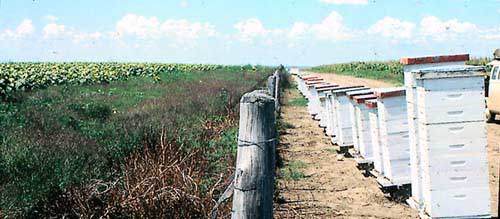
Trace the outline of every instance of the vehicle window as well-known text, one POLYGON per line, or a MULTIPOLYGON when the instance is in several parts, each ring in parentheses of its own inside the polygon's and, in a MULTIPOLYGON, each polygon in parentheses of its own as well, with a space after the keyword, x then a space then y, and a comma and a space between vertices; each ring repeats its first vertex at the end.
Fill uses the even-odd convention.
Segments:
POLYGON ((491 77, 491 80, 497 80, 498 78, 499 68, 497 65, 493 70, 491 77))

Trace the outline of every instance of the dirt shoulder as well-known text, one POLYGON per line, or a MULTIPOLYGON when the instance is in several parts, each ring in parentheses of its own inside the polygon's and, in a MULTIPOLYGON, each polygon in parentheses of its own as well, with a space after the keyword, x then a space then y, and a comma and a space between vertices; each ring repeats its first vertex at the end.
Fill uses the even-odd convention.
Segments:
MULTIPOLYGON (((286 172, 278 178, 277 194, 275 208, 275 218, 418 218, 418 213, 405 204, 393 201, 379 189, 377 183, 373 177, 365 177, 361 171, 356 168, 356 162, 351 158, 345 158, 335 152, 336 147, 331 144, 329 138, 325 136, 322 129, 318 127, 318 123, 311 118, 305 106, 296 106, 284 105, 282 109, 283 121, 291 125, 281 135, 278 150, 283 160, 284 169, 280 170, 286 172)), ((492 215, 497 216, 499 152, 498 147, 500 140, 500 122, 496 124, 488 124, 488 154, 490 170, 490 183, 492 199, 492 215)), ((318 74, 329 82, 341 85, 363 85, 374 88, 394 86, 389 83, 368 79, 363 79, 340 75, 328 74, 318 74)), ((302 97, 297 90, 287 90, 284 97, 289 102, 302 97)))

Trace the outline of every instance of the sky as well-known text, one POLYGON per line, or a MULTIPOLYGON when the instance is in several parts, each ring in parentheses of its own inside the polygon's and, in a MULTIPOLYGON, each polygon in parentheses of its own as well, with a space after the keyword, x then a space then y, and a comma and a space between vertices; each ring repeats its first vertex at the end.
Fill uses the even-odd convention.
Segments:
POLYGON ((395 60, 405 57, 467 53, 474 57, 491 57, 494 49, 500 47, 500 0, 199 0, 0 0, 0 62, 27 61, 37 62, 86 61, 239 64, 247 64, 307 66, 355 61, 372 61, 395 60))

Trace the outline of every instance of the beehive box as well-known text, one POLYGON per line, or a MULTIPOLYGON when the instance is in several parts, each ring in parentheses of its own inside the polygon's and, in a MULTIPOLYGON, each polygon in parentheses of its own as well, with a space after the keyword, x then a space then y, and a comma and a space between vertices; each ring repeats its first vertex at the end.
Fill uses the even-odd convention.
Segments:
MULTIPOLYGON (((353 99, 356 104, 355 107, 357 129, 355 131, 357 132, 357 136, 359 144, 359 154, 362 159, 362 162, 369 162, 373 161, 373 150, 372 146, 369 119, 369 108, 364 104, 368 100, 372 100, 377 98, 375 95, 371 94, 355 96, 354 95, 353 99)), ((355 136, 352 137, 355 138, 355 136)))
POLYGON ((338 85, 333 84, 330 84, 326 85, 321 85, 314 87, 316 88, 317 96, 318 96, 317 109, 315 109, 317 114, 314 118, 319 121, 319 126, 323 128, 326 127, 326 101, 326 97, 325 92, 330 90, 336 87, 338 87, 338 85))
POLYGON ((305 98, 309 100, 311 95, 311 88, 316 84, 325 84, 326 82, 322 79, 316 79, 312 80, 309 80, 305 81, 304 89, 304 93, 303 94, 305 98))
POLYGON ((326 123, 325 134, 333 139, 334 135, 334 124, 333 118, 335 117, 334 114, 335 113, 334 108, 333 96, 331 90, 325 92, 326 100, 325 99, 326 107, 326 123))
POLYGON ((327 135, 332 136, 332 143, 336 143, 336 138, 335 138, 337 131, 337 114, 336 116, 337 110, 337 106, 335 105, 337 96, 341 95, 341 94, 345 95, 345 92, 350 91, 363 89, 364 90, 368 89, 361 86, 353 86, 349 87, 337 87, 330 90, 327 94, 327 102, 326 100, 328 114, 327 115, 327 124, 326 131, 327 135))
POLYGON ((306 84, 307 90, 305 94, 305 96, 308 100, 307 108, 309 112, 313 118, 317 115, 317 110, 319 103, 318 95, 316 90, 315 87, 317 86, 326 85, 329 83, 322 81, 317 81, 311 82, 307 81, 306 84))
POLYGON ((366 100, 365 105, 368 109, 369 119, 370 131, 370 135, 373 154, 373 167, 375 171, 375 176, 377 176, 383 174, 383 170, 382 151, 380 147, 379 127, 378 124, 379 122, 377 104, 377 100, 366 100))
POLYGON ((355 154, 359 154, 359 145, 360 145, 358 129, 359 124, 358 123, 358 115, 356 107, 357 104, 354 99, 355 96, 371 94, 373 94, 373 91, 369 89, 365 89, 367 90, 362 90, 346 92, 346 95, 349 99, 349 103, 348 103, 350 119, 352 126, 351 125, 352 129, 353 136, 352 134, 353 141, 352 139, 353 145, 353 153, 355 154))
POLYGON ((383 172, 382 177, 378 179, 379 183, 389 186, 397 185, 397 186, 409 184, 411 179, 410 174, 410 164, 409 139, 407 112, 406 105, 405 88, 388 88, 375 91, 375 95, 377 96, 377 105, 379 121, 379 125, 380 147, 382 151, 383 172))
POLYGON ((418 142, 422 152, 420 165, 422 176, 423 208, 422 213, 433 218, 464 217, 490 217, 490 198, 488 172, 486 130, 484 119, 484 83, 483 75, 477 72, 482 67, 462 66, 453 66, 423 69, 411 72, 416 81, 416 90, 418 126, 418 142))
POLYGON ((350 87, 344 87, 344 89, 338 89, 332 92, 334 104, 335 115, 334 119, 335 139, 337 144, 342 147, 349 147, 353 145, 352 138, 352 124, 350 120, 349 103, 349 99, 346 95, 347 92, 352 91, 357 91, 365 89, 369 89, 362 86, 352 86, 350 87))
POLYGON ((306 75, 302 75, 298 77, 298 81, 297 82, 298 86, 297 86, 299 91, 305 96, 306 88, 306 81, 320 81, 324 80, 316 76, 306 75))

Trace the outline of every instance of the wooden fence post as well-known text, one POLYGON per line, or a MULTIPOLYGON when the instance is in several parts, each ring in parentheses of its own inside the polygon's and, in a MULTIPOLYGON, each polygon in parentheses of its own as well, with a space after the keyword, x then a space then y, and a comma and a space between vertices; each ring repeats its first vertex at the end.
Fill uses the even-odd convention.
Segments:
POLYGON ((273 75, 272 75, 268 77, 267 83, 267 87, 268 91, 271 95, 272 96, 274 97, 275 96, 276 82, 276 77, 273 75))
POLYGON ((280 71, 276 71, 274 74, 275 80, 275 91, 274 95, 275 101, 275 108, 276 112, 280 113, 280 102, 281 98, 280 91, 280 82, 281 76, 280 71))
POLYGON ((273 218, 274 165, 274 155, 276 138, 275 117, 275 101, 265 90, 259 90, 245 94, 240 101, 240 115, 238 141, 238 146, 234 187, 234 192, 232 210, 232 219, 259 218, 273 218))

